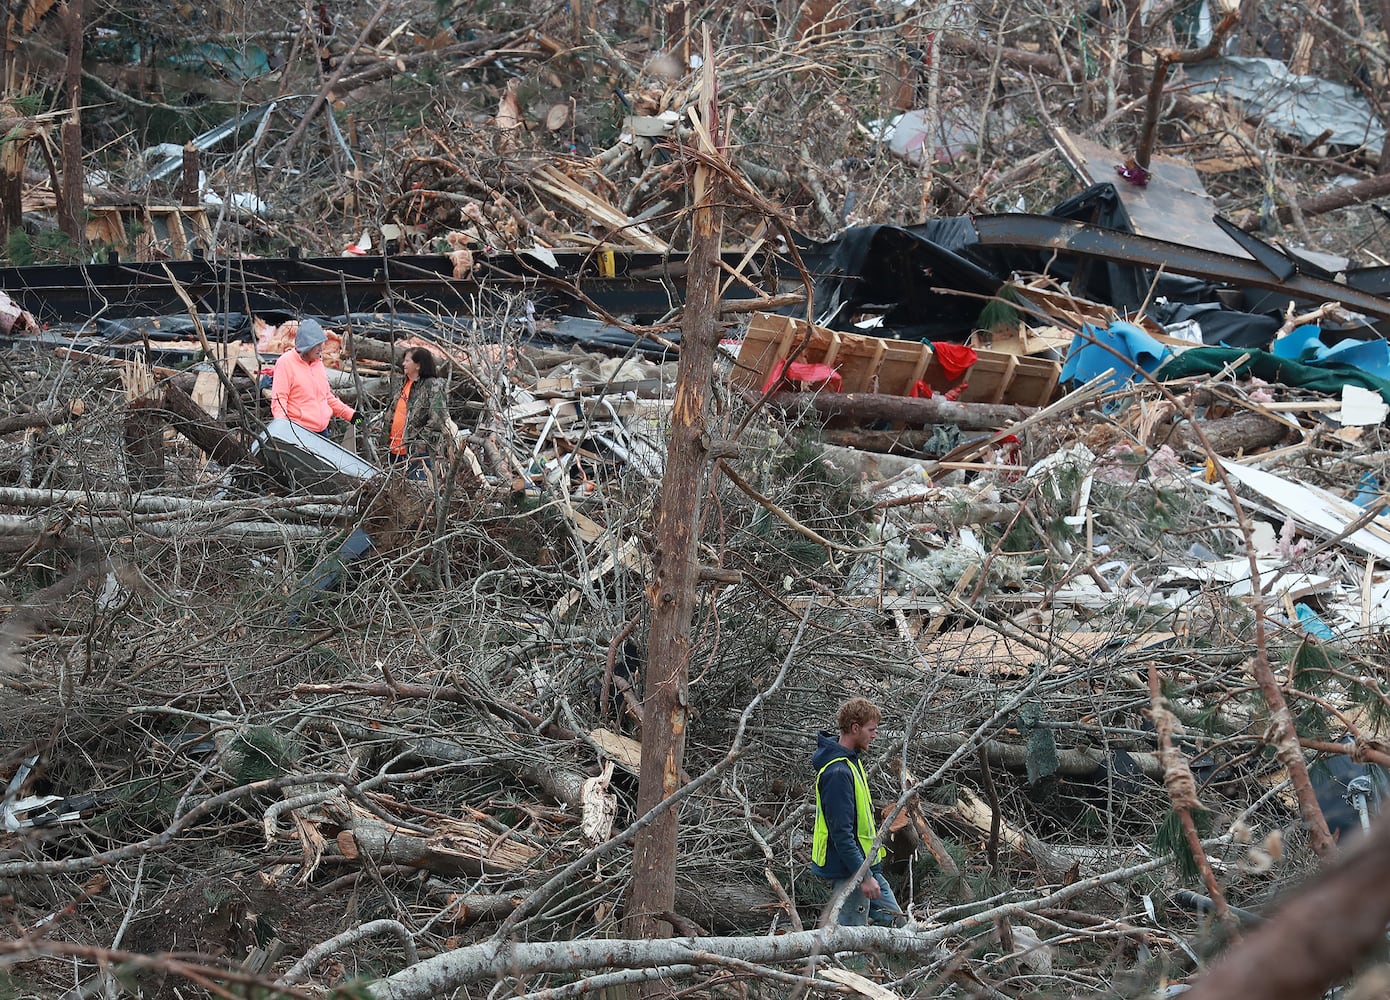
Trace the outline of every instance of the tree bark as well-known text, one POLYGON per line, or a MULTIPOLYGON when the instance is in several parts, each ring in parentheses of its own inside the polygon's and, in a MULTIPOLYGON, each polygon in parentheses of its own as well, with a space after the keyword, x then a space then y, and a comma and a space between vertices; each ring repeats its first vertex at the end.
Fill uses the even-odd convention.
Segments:
MULTIPOLYGON (((655 517, 655 575, 646 591, 651 607, 643 719, 641 768, 636 813, 643 816, 677 790, 682 771, 688 706, 690 638, 699 573, 698 542, 702 499, 706 491, 709 472, 706 421, 718 342, 718 269, 722 223, 722 174, 701 161, 694 174, 692 236, 679 365, 663 485, 655 517)), ((674 909, 678 815, 672 808, 634 837, 633 881, 626 923, 634 938, 665 936, 662 914, 674 909)), ((717 134, 719 121, 711 58, 707 54, 699 109, 706 131, 700 140, 707 155, 724 158, 717 134)))
POLYGON ((141 400, 142 405, 130 407, 124 421, 124 430, 127 479, 132 491, 139 492, 156 489, 163 483, 165 468, 163 441, 164 422, 151 400, 141 400))
POLYGON ((365 855, 375 865, 398 864, 446 875, 464 875, 474 878, 487 874, 505 874, 517 871, 533 861, 537 852, 535 848, 498 837, 496 833, 478 824, 456 819, 451 820, 447 829, 430 835, 420 835, 362 815, 355 815, 350 827, 338 835, 337 844, 345 856, 355 860, 365 855))
POLYGON ((43 428, 73 421, 76 417, 68 406, 62 405, 47 409, 30 411, 26 413, 16 414, 0 418, 0 435, 7 434, 17 430, 26 430, 32 428, 43 428))
MULTIPOLYGON (((1310 197, 1299 203, 1298 210, 1304 217, 1322 215, 1352 205, 1362 204, 1390 193, 1390 175, 1384 174, 1310 197)), ((1278 217, 1281 222, 1291 222, 1294 212, 1285 206, 1278 211, 1278 217)))
POLYGON ((68 113, 61 130, 62 178, 62 194, 59 219, 61 230, 69 236, 80 252, 85 240, 84 173, 81 134, 81 102, 84 0, 67 0, 65 7, 65 26, 67 41, 67 55, 65 67, 65 91, 67 99, 68 113))
POLYGON ((597 969, 628 969, 689 963, 718 966, 722 958, 762 964, 795 961, 816 954, 827 955, 842 951, 890 951, 896 954, 929 956, 939 947, 935 936, 911 930, 880 927, 840 927, 774 936, 716 937, 687 937, 663 940, 631 939, 599 939, 527 943, 492 941, 439 954, 370 985, 368 995, 381 1000, 421 1000, 450 994, 466 983, 548 972, 572 972, 597 969))
MULTIPOLYGON (((1261 448, 1270 447, 1280 443, 1291 430, 1288 426, 1255 411, 1243 411, 1232 416, 1204 422, 1203 429, 1207 440, 1218 455, 1227 456, 1240 452, 1248 454, 1261 448)), ((1206 453, 1202 443, 1188 426, 1177 425, 1167 441, 1175 450, 1184 455, 1196 454, 1205 459, 1206 453)), ((1164 443, 1161 435, 1156 444, 1164 443)))
POLYGON ((969 430, 995 430, 1020 421, 1037 412, 1034 407, 999 404, 953 402, 942 398, 917 398, 875 393, 811 393, 779 392, 769 398, 771 403, 797 414, 814 413, 823 418, 842 417, 862 423, 886 420, 912 427, 934 424, 950 424, 969 430))

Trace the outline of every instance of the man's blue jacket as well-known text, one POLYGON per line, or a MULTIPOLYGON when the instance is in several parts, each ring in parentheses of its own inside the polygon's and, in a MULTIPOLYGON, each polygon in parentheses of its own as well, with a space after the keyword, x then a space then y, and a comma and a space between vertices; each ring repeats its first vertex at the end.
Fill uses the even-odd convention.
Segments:
POLYGON ((843 879, 853 874, 863 862, 865 856, 856 836, 857 817, 854 782, 847 762, 859 760, 859 755, 843 747, 838 740, 838 734, 823 730, 817 736, 818 746, 811 761, 814 773, 818 774, 821 806, 828 832, 826 861, 823 866, 812 863, 811 868, 816 875, 829 879, 843 879), (820 773, 826 765, 838 759, 846 761, 845 766, 832 766, 820 773))

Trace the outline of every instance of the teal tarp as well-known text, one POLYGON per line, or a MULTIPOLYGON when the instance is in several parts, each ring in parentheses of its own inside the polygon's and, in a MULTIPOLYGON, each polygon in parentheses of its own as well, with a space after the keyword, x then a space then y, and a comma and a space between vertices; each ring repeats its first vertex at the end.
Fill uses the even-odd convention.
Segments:
POLYGON ((1339 365, 1308 365, 1261 351, 1214 347, 1189 349, 1171 358, 1154 373, 1160 381, 1169 381, 1196 375, 1214 374, 1221 371, 1245 354, 1250 359, 1234 369, 1235 374, 1245 377, 1257 377, 1269 382, 1308 389, 1331 396, 1340 396, 1343 385, 1351 384, 1377 392, 1390 404, 1390 382, 1357 368, 1339 365))

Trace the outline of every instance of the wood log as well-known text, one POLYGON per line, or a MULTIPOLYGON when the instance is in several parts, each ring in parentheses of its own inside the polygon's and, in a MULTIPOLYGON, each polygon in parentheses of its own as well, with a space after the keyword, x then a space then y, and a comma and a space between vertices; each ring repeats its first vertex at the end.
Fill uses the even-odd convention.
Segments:
MULTIPOLYGON (((496 770, 538 788, 551 798, 577 810, 581 808, 583 784, 589 776, 575 769, 561 766, 555 761, 531 757, 518 750, 515 756, 499 756, 496 752, 480 759, 475 749, 440 737, 420 737, 400 732, 400 738, 420 760, 433 764, 459 764, 476 763, 479 770, 496 770)), ((352 738, 367 741, 379 741, 388 736, 387 732, 343 722, 334 724, 334 730, 352 738)), ((514 745, 498 733, 495 741, 498 748, 514 745)))
POLYGON ((0 507, 43 509, 80 504, 90 513, 122 512, 131 514, 184 513, 190 516, 211 516, 233 512, 239 515, 258 514, 320 520, 336 520, 350 515, 354 512, 349 495, 332 496, 265 497, 246 499, 224 500, 161 495, 141 496, 112 492, 15 487, 0 486, 0 507))
MULTIPOLYGON (((891 480, 910 472, 914 466, 921 466, 924 460, 906 456, 886 455, 880 453, 826 445, 822 447, 822 457, 830 468, 849 479, 869 483, 880 483, 886 480, 891 480)), ((925 478, 921 477, 921 485, 926 486, 925 478)))
MULTIPOLYGON (((278 548, 292 541, 318 539, 325 535, 328 529, 305 525, 294 525, 271 522, 241 521, 226 523, 217 520, 191 519, 170 520, 163 518, 132 523, 129 517, 83 517, 63 535, 90 535, 107 538, 178 538, 186 541, 201 540, 228 542, 255 549, 278 548)), ((37 537, 49 527, 49 519, 38 516, 0 515, 0 536, 37 537)))
POLYGON ((815 415, 822 418, 844 418, 861 424, 882 421, 917 427, 935 424, 954 425, 966 430, 996 430, 1024 420, 1036 412, 1036 408, 1002 404, 964 403, 938 398, 916 398, 875 393, 809 393, 777 392, 770 399, 771 403, 797 415, 815 415))
POLYGON ((423 836, 405 828, 395 826, 355 810, 353 817, 344 831, 350 840, 339 834, 338 845, 347 857, 352 851, 378 865, 404 865, 446 875, 466 875, 471 877, 515 872, 533 861, 537 853, 535 848, 518 840, 500 836, 481 824, 466 820, 450 819, 433 833, 423 836))
POLYGON ((938 936, 915 928, 861 927, 837 927, 772 936, 707 937, 659 939, 631 939, 609 938, 549 942, 487 941, 434 955, 413 966, 380 979, 366 987, 366 995, 381 1000, 423 1000, 453 993, 468 983, 505 981, 508 977, 529 976, 544 972, 587 972, 591 970, 667 966, 662 975, 670 976, 675 965, 693 962, 717 966, 731 958, 740 963, 774 964, 798 961, 812 955, 828 955, 843 951, 882 951, 909 956, 932 956, 940 949, 938 936))
POLYGON ((16 414, 0 418, 0 435, 32 428, 43 428, 65 423, 75 420, 82 410, 74 413, 69 405, 60 405, 53 407, 16 414))
MULTIPOLYGON (((926 430, 868 430, 853 428, 827 428, 821 432, 821 440, 827 444, 869 452, 901 456, 922 456, 924 445, 933 437, 934 432, 926 430)), ((940 457, 934 453, 929 457, 940 457)))
POLYGON ((237 433, 209 418, 186 391, 171 383, 165 386, 163 397, 163 407, 171 415, 170 420, 173 427, 223 466, 242 464, 258 464, 237 433))
MULTIPOLYGON (((1280 443, 1294 431, 1288 425, 1256 411, 1243 410, 1231 416, 1201 422, 1201 429, 1218 455, 1229 456, 1238 453, 1250 454, 1263 448, 1272 447, 1280 443)), ((1156 435, 1155 444, 1166 442, 1183 457, 1205 457, 1206 453, 1196 433, 1189 424, 1173 426, 1171 436, 1156 435)))
POLYGON ((444 904, 453 908, 448 919, 456 926, 479 922, 500 920, 515 910, 522 900, 522 896, 515 894, 491 894, 460 892, 458 888, 436 879, 427 879, 426 886, 434 898, 442 898, 444 904))

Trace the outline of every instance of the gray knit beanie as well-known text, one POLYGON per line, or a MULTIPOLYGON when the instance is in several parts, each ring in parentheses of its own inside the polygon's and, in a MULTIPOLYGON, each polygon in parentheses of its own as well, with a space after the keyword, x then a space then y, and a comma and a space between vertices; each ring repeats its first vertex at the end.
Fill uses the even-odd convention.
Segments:
POLYGON ((325 331, 319 322, 312 318, 305 318, 299 321, 295 339, 295 350, 301 354, 305 353, 317 345, 324 343, 327 339, 325 331))

